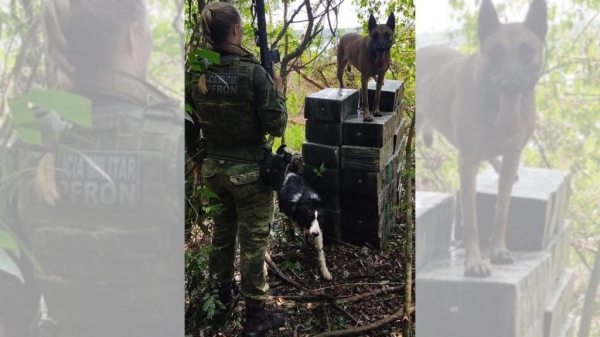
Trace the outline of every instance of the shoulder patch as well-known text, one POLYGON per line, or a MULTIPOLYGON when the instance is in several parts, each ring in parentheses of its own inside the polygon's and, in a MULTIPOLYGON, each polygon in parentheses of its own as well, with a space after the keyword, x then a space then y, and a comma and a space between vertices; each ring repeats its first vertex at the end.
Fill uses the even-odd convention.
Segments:
POLYGON ((212 73, 206 75, 206 83, 208 91, 208 94, 212 95, 223 96, 238 96, 239 74, 231 73, 212 73))
POLYGON ((140 177, 141 159, 139 153, 129 152, 84 151, 85 159, 80 153, 62 153, 57 156, 56 167, 56 178, 62 205, 110 208, 138 207, 140 197, 140 177))

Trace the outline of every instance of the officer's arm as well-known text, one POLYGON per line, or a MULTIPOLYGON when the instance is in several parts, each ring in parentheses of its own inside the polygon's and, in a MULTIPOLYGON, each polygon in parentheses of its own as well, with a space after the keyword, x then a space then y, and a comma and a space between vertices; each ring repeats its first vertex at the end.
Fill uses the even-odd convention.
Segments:
POLYGON ((284 95, 276 89, 272 80, 261 66, 257 66, 254 71, 253 78, 253 82, 255 102, 259 118, 266 132, 271 135, 277 137, 281 137, 285 131, 287 123, 287 118, 286 99, 284 95))

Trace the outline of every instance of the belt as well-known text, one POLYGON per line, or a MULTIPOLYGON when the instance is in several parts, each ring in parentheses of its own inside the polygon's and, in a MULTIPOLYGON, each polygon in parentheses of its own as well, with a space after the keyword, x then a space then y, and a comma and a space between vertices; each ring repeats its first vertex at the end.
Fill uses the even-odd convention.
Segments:
POLYGON ((229 147, 216 145, 213 143, 206 143, 206 157, 212 158, 235 161, 250 162, 257 162, 264 159, 265 151, 261 146, 237 147, 229 147))

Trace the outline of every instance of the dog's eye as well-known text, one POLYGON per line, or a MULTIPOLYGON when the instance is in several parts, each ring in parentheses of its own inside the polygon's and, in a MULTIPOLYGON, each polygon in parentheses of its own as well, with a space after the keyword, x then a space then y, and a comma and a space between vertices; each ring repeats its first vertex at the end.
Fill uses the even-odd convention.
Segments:
POLYGON ((503 47, 500 45, 495 45, 487 50, 487 54, 489 58, 495 60, 493 61, 497 61, 503 58, 504 56, 505 51, 503 47))
POLYGON ((391 35, 392 34, 390 34, 386 32, 385 34, 384 32, 384 38, 385 40, 389 40, 391 35))
POLYGON ((379 38, 379 33, 375 32, 377 33, 374 33, 372 36, 374 40, 375 38, 375 40, 379 38))
POLYGON ((521 44, 518 48, 517 50, 518 56, 521 60, 525 62, 529 62, 532 58, 534 54, 534 49, 533 49, 529 46, 525 44, 521 44))

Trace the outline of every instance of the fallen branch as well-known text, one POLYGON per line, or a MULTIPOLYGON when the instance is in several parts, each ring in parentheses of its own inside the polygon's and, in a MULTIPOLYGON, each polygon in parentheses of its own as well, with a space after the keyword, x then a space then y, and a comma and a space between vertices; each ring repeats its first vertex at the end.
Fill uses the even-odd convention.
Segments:
MULTIPOLYGON (((372 323, 364 326, 351 328, 342 330, 331 331, 319 334, 313 337, 332 337, 349 336, 353 336, 371 331, 377 329, 381 328, 389 324, 402 319, 403 315, 402 310, 399 311, 378 321, 372 323)), ((414 307, 411 309, 411 313, 414 312, 414 307)))
POLYGON ((328 301, 332 300, 331 296, 319 294, 314 294, 316 295, 294 295, 272 296, 268 296, 269 299, 277 299, 294 301, 301 302, 309 302, 324 301, 328 301))
POLYGON ((396 287, 390 287, 385 289, 380 289, 373 291, 365 293, 350 297, 342 298, 337 301, 340 303, 352 303, 356 302, 372 297, 382 294, 393 293, 399 292, 404 289, 404 286, 400 286, 396 287))
MULTIPOLYGON (((268 252, 265 255, 265 260, 270 269, 279 277, 293 286, 298 289, 309 293, 312 295, 294 296, 285 296, 271 297, 274 298, 304 300, 326 300, 336 309, 344 314, 358 326, 359 321, 355 318, 347 311, 340 306, 337 298, 329 295, 321 294, 317 293, 313 290, 308 289, 299 284, 284 273, 275 263, 268 252)), ((352 303, 377 294, 384 292, 383 289, 351 297, 346 299, 343 303, 352 303)), ((391 290, 396 291, 401 289, 401 287, 396 287, 399 289, 391 288, 385 291, 387 292, 391 290)))
POLYGON ((337 303, 354 303, 372 297, 377 296, 381 294, 393 293, 397 293, 404 289, 404 285, 401 286, 385 288, 385 290, 381 289, 349 297, 340 298, 336 298, 329 295, 322 294, 300 295, 269 296, 269 299, 277 299, 295 301, 301 302, 308 301, 306 302, 315 301, 330 301, 334 300, 339 302, 337 303))
POLYGON ((272 259, 268 251, 265 255, 265 260, 270 269, 275 273, 278 277, 287 282, 296 288, 300 290, 312 293, 312 291, 304 287, 295 281, 293 280, 282 271, 280 269, 275 263, 272 259))
MULTIPOLYGON (((374 285, 379 286, 383 285, 381 283, 367 282, 360 282, 358 283, 354 283, 336 284, 334 285, 321 288, 315 289, 315 291, 319 291, 329 289, 340 287, 351 286, 357 286, 374 285)), ((400 285, 404 283, 396 282, 389 282, 388 285, 400 285)))
POLYGON ((352 321, 356 324, 358 325, 359 323, 359 321, 355 318, 347 311, 338 304, 338 302, 332 300, 331 302, 330 300, 331 305, 339 311, 343 313, 352 321))

